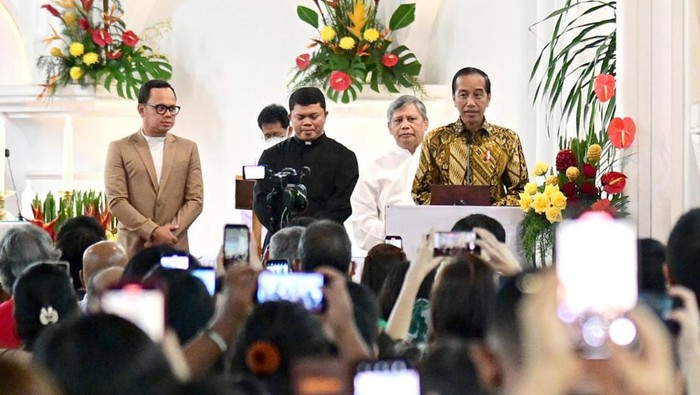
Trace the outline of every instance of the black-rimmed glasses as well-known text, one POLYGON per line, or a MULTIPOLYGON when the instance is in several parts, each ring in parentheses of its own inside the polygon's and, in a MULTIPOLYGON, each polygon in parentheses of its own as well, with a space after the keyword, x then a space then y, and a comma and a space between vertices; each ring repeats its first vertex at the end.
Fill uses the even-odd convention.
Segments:
POLYGON ((164 115, 168 110, 172 116, 177 115, 180 111, 181 107, 179 106, 167 106, 162 104, 158 104, 154 105, 152 104, 144 103, 145 106, 151 107, 155 109, 156 113, 160 115, 164 115))

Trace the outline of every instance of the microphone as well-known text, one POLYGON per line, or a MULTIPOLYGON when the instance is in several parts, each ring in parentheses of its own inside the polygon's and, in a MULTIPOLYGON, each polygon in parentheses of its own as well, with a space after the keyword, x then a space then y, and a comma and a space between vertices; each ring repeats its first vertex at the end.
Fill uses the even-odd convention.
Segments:
POLYGON ((21 212, 21 203, 19 197, 19 191, 17 191, 16 185, 11 166, 10 155, 10 150, 6 148, 4 153, 8 165, 8 169, 11 177, 12 187, 15 191, 15 195, 17 204, 18 216, 19 221, 26 221, 21 212))

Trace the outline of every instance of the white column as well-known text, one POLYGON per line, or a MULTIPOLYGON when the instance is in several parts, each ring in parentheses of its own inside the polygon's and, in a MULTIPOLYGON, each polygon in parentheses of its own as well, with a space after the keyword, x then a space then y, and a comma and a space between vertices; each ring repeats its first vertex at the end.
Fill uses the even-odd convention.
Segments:
POLYGON ((6 132, 7 134, 6 125, 6 119, 4 115, 0 115, 0 193, 3 193, 5 190, 5 164, 6 160, 4 155, 6 147, 6 132))
POLYGON ((63 132, 63 144, 62 189, 64 191, 70 191, 74 188, 73 183, 73 128, 71 116, 66 116, 63 132))

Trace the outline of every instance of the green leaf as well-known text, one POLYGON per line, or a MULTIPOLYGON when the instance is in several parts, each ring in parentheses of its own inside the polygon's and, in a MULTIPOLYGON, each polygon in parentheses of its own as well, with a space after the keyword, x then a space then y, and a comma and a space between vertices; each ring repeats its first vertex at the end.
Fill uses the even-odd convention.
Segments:
POLYGON ((297 8, 297 14, 301 20, 307 23, 318 30, 319 24, 319 17, 317 12, 307 7, 299 5, 297 8))
POLYGON ((403 4, 398 7, 393 14, 390 20, 389 26, 390 30, 398 30, 408 26, 415 21, 415 16, 416 6, 414 2, 409 4, 403 4))

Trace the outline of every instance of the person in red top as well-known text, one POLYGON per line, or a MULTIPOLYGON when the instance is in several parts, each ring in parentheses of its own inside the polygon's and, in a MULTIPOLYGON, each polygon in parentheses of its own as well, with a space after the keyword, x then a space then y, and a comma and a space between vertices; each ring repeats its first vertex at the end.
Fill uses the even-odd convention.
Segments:
MULTIPOLYGON (((25 268, 36 262, 51 261, 58 260, 60 253, 53 247, 51 239, 47 232, 31 224, 27 224, 10 229, 0 240, 0 284, 5 292, 12 296, 13 286, 16 280, 25 268)), ((17 334, 14 316, 14 299, 12 298, 0 304, 0 349, 20 348, 23 344, 17 334)))

